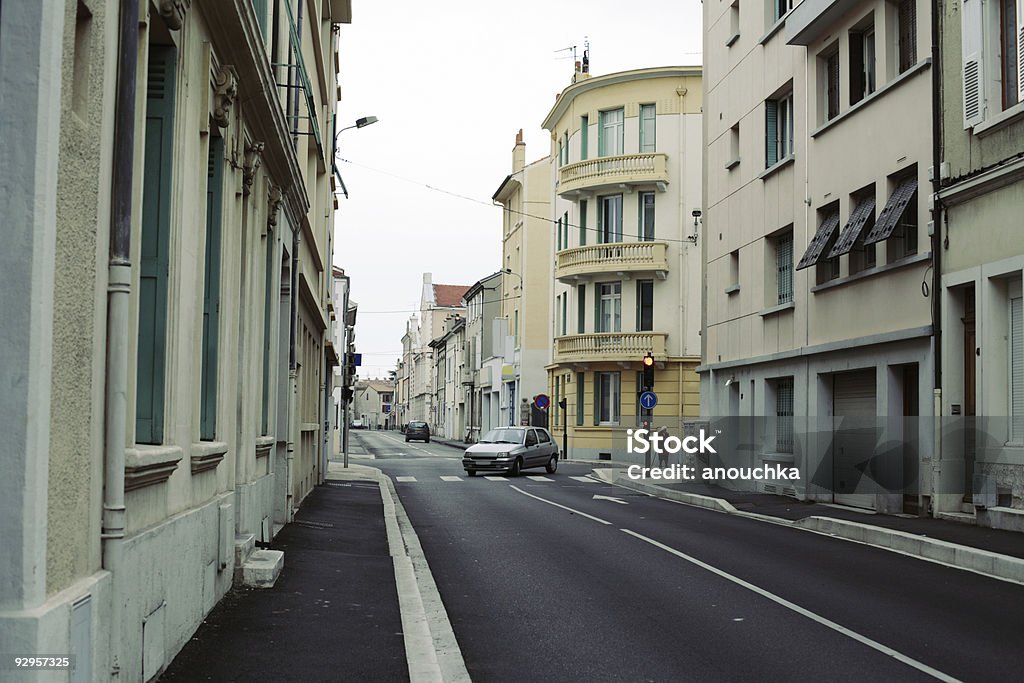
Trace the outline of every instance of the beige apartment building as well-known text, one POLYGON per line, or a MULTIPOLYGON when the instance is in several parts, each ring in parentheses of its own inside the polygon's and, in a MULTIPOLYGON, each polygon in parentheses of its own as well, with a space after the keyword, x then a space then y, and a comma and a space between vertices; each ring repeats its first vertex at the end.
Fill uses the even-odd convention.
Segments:
POLYGON ((700 360, 701 242, 708 238, 700 228, 702 153, 701 122, 702 94, 701 67, 663 67, 639 69, 593 77, 578 65, 571 85, 561 92, 542 124, 551 133, 552 155, 545 168, 551 207, 547 239, 555 258, 548 325, 547 391, 551 398, 552 432, 561 444, 565 424, 571 457, 625 458, 625 431, 642 426, 680 428, 685 420, 699 415, 699 383, 695 370, 700 360), (643 384, 642 359, 652 354, 657 405, 650 411, 638 403, 643 384), (564 414, 558 404, 563 398, 567 404, 564 414))
MULTIPOLYGON (((350 22, 349 1, 264 0, 252 2, 38 0, 3 4, 0 52, 1 136, 0 204, 5 240, 0 307, 5 324, 0 352, 4 391, 0 428, 4 435, 0 572, 0 653, 68 653, 76 656, 75 680, 148 681, 158 676, 234 582, 266 586, 281 568, 281 552, 253 549, 283 525, 323 474, 325 390, 334 355, 326 347, 333 198, 331 130, 338 93, 336 24, 350 22)), ((23 680, 15 671, 4 671, 4 680, 23 680)))
POLYGON ((939 189, 942 287, 941 459, 935 506, 938 515, 964 516, 980 525, 1024 531, 1024 316, 1022 292, 1024 265, 1024 108, 1024 13, 1021 3, 968 0, 957 5, 945 4, 941 17, 942 88, 941 185, 939 189), (1017 27, 1017 50, 1005 48, 1013 42, 1007 28, 1017 27))
POLYGON ((932 322, 930 309, 929 170, 931 162, 931 64, 929 4, 923 0, 805 1, 793 7, 790 3, 705 2, 705 146, 704 255, 706 266, 704 345, 701 384, 702 414, 711 419, 731 418, 741 464, 794 464, 803 472, 801 483, 758 481, 757 489, 891 512, 926 508, 933 448, 932 415, 932 322))
POLYGON ((551 245, 549 156, 526 165, 526 146, 520 129, 513 150, 512 171, 502 182, 491 198, 503 207, 501 315, 507 320, 505 359, 501 372, 500 425, 528 424, 547 425, 547 413, 533 407, 533 398, 547 391, 545 367, 548 362, 550 342, 551 245))

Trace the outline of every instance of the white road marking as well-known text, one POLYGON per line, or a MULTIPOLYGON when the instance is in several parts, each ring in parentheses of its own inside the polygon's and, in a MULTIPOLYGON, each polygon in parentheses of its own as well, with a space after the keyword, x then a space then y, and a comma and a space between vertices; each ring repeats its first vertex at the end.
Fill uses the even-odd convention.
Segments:
POLYGON ((852 639, 893 658, 939 680, 949 683, 957 683, 956 679, 923 663, 815 613, 757 586, 662 543, 627 529, 619 529, 623 532, 648 543, 742 587, 852 639))
POLYGON ((417 481, 416 477, 412 476, 395 476, 395 480, 399 482, 415 482, 417 481))
POLYGON ((463 481, 462 477, 457 476, 445 475, 441 475, 440 478, 444 481, 450 482, 454 482, 463 481))
POLYGON ((599 495, 594 495, 592 499, 595 500, 605 500, 617 503, 617 504, 628 505, 628 502, 619 498, 609 496, 599 495))
POLYGON ((612 523, 607 521, 583 512, 549 500, 540 497, 527 492, 513 485, 510 488, 527 496, 548 504, 568 511, 606 525, 610 525, 612 523))
POLYGON ((485 476, 484 478, 490 481, 506 481, 508 480, 504 477, 500 476, 495 476, 491 475, 493 476, 485 476))
POLYGON ((528 479, 534 481, 538 481, 549 482, 554 481, 547 477, 542 476, 538 475, 531 475, 526 477, 528 479))
POLYGON ((584 476, 571 476, 568 478, 585 483, 596 484, 601 483, 591 478, 584 476))

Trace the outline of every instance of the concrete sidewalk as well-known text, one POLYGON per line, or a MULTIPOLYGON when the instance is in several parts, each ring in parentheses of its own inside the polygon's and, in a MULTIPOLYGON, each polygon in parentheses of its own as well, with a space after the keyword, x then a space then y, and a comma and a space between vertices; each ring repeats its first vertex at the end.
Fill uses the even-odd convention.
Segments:
POLYGON ((273 541, 272 547, 285 552, 285 566, 273 589, 233 588, 211 613, 161 677, 160 681, 237 680, 308 681, 369 680, 401 681, 410 679, 395 573, 385 522, 384 504, 375 469, 356 466, 313 490, 303 502, 294 522, 285 526, 273 541))
POLYGON ((884 515, 833 505, 804 502, 788 497, 769 494, 735 491, 699 482, 671 482, 630 479, 622 467, 594 469, 595 476, 607 482, 667 499, 730 514, 745 516, 827 534, 939 562, 1024 584, 1024 534, 927 517, 884 515))

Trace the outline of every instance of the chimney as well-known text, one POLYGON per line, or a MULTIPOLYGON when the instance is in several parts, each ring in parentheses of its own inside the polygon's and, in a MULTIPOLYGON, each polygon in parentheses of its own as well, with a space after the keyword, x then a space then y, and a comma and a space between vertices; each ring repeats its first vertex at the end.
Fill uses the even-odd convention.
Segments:
POLYGON ((523 140, 523 130, 520 128, 517 134, 515 146, 513 151, 512 168, 512 172, 516 173, 522 170, 525 166, 525 150, 526 146, 523 140))

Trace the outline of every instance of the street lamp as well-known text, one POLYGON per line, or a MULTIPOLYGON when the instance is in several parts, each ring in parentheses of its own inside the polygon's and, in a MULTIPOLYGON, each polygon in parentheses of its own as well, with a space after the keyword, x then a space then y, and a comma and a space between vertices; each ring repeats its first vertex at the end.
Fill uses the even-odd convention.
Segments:
POLYGON ((340 134, 346 130, 354 128, 362 128, 377 122, 378 118, 375 116, 368 116, 357 119, 353 125, 347 126, 337 131, 334 138, 333 154, 332 165, 334 174, 343 193, 346 198, 349 196, 346 187, 339 171, 335 160, 338 156, 338 152, 337 145, 340 134))
POLYGON ((503 273, 517 277, 520 281, 520 288, 523 289, 523 279, 521 275, 512 271, 511 268, 504 268, 503 273))

